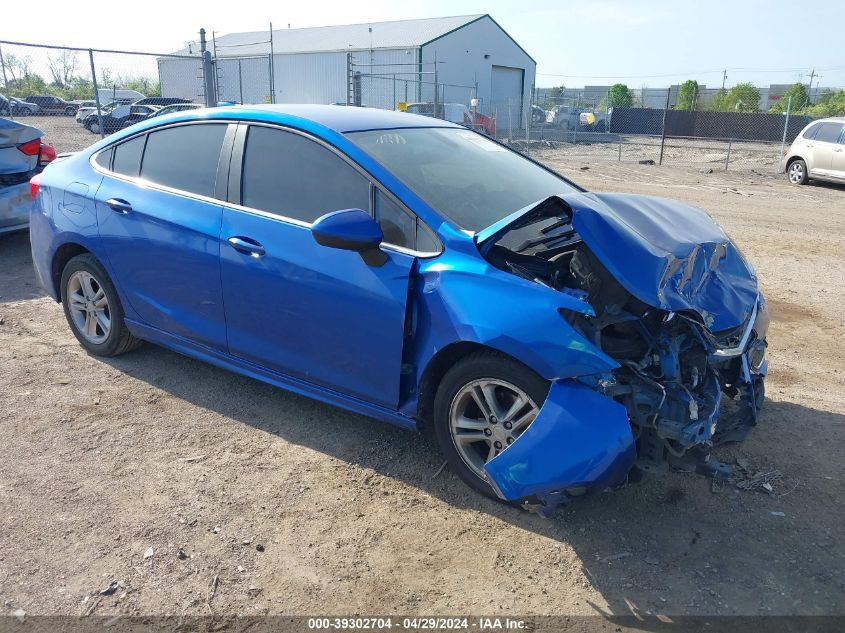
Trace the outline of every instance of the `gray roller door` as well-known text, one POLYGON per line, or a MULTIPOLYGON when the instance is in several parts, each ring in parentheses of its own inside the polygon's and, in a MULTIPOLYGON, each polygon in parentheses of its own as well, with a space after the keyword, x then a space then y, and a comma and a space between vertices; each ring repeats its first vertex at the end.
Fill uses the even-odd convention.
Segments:
POLYGON ((524 69, 494 65, 492 69, 491 88, 491 103, 497 111, 498 124, 500 128, 509 125, 509 118, 514 126, 519 126, 521 120, 523 95, 524 69))

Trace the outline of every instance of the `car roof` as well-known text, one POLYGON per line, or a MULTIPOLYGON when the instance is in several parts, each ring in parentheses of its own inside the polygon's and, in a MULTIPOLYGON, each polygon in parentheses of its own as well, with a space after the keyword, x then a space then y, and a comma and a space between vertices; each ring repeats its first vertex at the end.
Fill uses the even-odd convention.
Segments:
POLYGON ((171 115, 181 120, 192 120, 204 118, 227 119, 253 119, 270 122, 291 123, 293 118, 312 122, 339 133, 370 130, 424 127, 460 127, 452 123, 408 113, 370 108, 347 107, 313 104, 277 104, 275 105, 254 105, 228 106, 216 108, 184 111, 178 115, 171 115))

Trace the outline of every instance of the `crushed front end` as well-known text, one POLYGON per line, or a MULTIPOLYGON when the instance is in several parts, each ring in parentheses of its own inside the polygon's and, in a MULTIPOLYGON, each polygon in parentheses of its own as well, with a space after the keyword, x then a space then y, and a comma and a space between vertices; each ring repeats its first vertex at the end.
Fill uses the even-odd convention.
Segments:
MULTIPOLYGON (((578 194, 545 200, 507 225, 490 231, 480 250, 494 266, 571 296, 590 305, 593 312, 560 310, 563 318, 582 339, 616 361, 618 367, 602 374, 561 378, 550 390, 551 408, 561 408, 559 384, 579 385, 624 408, 635 452, 619 447, 618 417, 608 424, 613 410, 594 405, 576 411, 577 423, 557 412, 565 428, 550 441, 553 431, 539 427, 534 433, 544 434, 543 441, 533 437, 531 426, 516 443, 487 465, 487 474, 504 499, 526 501, 546 510, 576 491, 622 483, 631 470, 653 472, 671 467, 712 472, 720 465, 709 457, 712 446, 729 441, 741 441, 755 424, 764 399, 765 355, 768 314, 752 268, 717 224, 701 210, 676 202, 649 197, 614 194, 578 194), (547 482, 535 463, 575 463, 585 458, 578 451, 584 435, 598 436, 612 428, 606 444, 628 459, 627 471, 614 460, 612 476, 597 472, 573 477, 571 468, 546 466, 547 482)), ((587 446, 591 464, 603 463, 602 450, 587 446)), ((539 418, 547 428, 554 424, 542 408, 539 418)), ((562 405, 572 414, 575 398, 562 405)))

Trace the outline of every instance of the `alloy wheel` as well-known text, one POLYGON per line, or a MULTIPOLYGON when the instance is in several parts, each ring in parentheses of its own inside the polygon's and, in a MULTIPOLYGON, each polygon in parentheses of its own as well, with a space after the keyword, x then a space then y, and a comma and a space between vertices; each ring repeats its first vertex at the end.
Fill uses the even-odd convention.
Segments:
POLYGON ((799 184, 803 180, 804 176, 804 170, 803 165, 799 162, 795 162, 790 166, 789 171, 789 179, 791 183, 795 184, 799 184))
POLYGON ((453 398, 450 408, 450 430, 453 443, 463 462, 480 478, 485 479, 484 465, 504 450, 522 434, 535 419, 540 407, 522 390, 509 382, 499 379, 487 378, 472 381, 460 389, 453 398))
POLYGON ((103 343, 108 337, 111 330, 111 310, 103 287, 94 276, 85 271, 76 271, 68 280, 67 294, 69 311, 75 327, 80 334, 88 341, 94 344, 103 343))

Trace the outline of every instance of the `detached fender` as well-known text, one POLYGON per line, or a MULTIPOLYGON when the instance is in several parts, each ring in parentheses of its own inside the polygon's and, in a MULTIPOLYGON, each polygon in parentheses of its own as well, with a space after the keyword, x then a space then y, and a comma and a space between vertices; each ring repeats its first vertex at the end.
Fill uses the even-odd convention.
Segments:
POLYGON ((421 263, 415 281, 416 327, 414 356, 418 385, 425 368, 438 351, 454 343, 473 342, 498 350, 520 361, 548 380, 577 376, 604 373, 619 366, 616 362, 576 332, 560 313, 561 309, 593 315, 593 307, 580 299, 496 269, 480 258, 454 255, 448 259, 441 258, 421 263))
POLYGON ((599 489, 622 483, 636 458, 635 444, 625 407, 591 388, 573 380, 553 382, 546 401, 535 420, 521 436, 501 453, 485 465, 485 470, 492 485, 502 499, 510 501, 533 497, 545 502, 559 497, 566 488, 583 487, 599 489))

